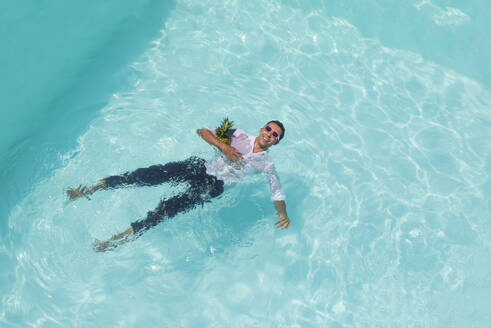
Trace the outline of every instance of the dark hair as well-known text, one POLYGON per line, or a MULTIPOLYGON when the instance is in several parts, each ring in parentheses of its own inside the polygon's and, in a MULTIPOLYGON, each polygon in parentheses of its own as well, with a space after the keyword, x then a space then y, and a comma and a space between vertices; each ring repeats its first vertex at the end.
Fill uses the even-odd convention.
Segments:
POLYGON ((279 141, 283 138, 285 133, 285 129, 283 125, 280 121, 274 120, 270 121, 266 124, 273 123, 274 123, 280 127, 282 131, 280 136, 279 141))

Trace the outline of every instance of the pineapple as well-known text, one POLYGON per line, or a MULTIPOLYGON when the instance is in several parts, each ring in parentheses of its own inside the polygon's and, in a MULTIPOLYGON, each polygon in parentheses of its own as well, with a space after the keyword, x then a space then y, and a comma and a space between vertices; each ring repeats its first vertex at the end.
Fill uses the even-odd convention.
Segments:
POLYGON ((229 132, 229 130, 233 125, 234 121, 229 121, 228 117, 224 118, 221 124, 215 131, 218 139, 222 142, 226 144, 230 145, 230 140, 228 136, 229 132))

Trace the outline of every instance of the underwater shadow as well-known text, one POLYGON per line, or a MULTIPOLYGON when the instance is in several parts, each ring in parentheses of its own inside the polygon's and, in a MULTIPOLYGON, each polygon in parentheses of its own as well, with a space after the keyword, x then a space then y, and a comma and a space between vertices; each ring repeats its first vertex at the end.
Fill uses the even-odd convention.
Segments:
MULTIPOLYGON (((239 186, 233 188, 241 188, 238 192, 240 198, 232 204, 219 209, 217 219, 213 221, 222 227, 225 232, 222 236, 213 241, 216 248, 221 248, 226 251, 226 250, 237 246, 244 247, 250 246, 253 242, 250 237, 250 232, 259 225, 266 224, 268 229, 277 230, 275 223, 278 219, 276 216, 276 210, 270 198, 269 192, 260 192, 253 194, 247 191, 252 188, 260 190, 264 190, 264 181, 256 183, 239 186)), ((285 194, 287 207, 287 212, 291 222, 288 231, 295 230, 302 224, 301 211, 300 212, 301 205, 309 189, 307 183, 297 175, 291 174, 281 175, 282 181, 282 186, 285 194)), ((234 189, 229 192, 236 192, 234 189)))

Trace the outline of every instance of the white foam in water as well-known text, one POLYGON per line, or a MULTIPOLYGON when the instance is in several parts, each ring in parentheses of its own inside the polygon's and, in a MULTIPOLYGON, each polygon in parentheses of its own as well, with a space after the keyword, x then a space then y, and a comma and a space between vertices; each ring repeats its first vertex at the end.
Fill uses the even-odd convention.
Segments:
POLYGON ((133 77, 126 89, 118 91, 83 135, 73 153, 60 155, 61 166, 39 183, 9 215, 9 242, 2 251, 12 267, 12 283, 1 297, 0 324, 9 327, 113 327, 484 327, 489 324, 490 219, 490 91, 471 79, 428 61, 416 53, 386 47, 375 39, 367 39, 349 22, 316 8, 307 10, 276 2, 252 1, 180 1, 162 28, 162 36, 132 65, 133 77), (269 119, 279 119, 286 125, 286 138, 271 150, 286 193, 291 228, 276 232, 274 212, 265 178, 258 177, 227 190, 224 196, 157 226, 133 242, 106 253, 94 253, 91 243, 120 232, 155 207, 160 199, 180 191, 168 186, 101 191, 88 200, 67 201, 62 189, 84 183, 95 183, 100 177, 196 155, 211 158, 215 152, 194 133, 197 127, 216 124, 226 115, 253 134, 269 119))

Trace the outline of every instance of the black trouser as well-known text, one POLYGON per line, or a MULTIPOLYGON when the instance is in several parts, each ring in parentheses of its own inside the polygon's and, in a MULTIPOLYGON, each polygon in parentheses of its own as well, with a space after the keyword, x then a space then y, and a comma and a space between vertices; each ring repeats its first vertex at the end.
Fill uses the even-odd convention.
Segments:
POLYGON ((166 218, 170 218, 181 212, 184 212, 193 208, 197 205, 209 200, 222 194, 224 189, 222 180, 219 180, 214 176, 207 174, 204 160, 196 157, 192 157, 184 161, 176 162, 171 162, 164 165, 154 165, 147 168, 140 168, 132 172, 128 172, 120 176, 111 176, 103 180, 110 189, 129 185, 150 186, 168 182, 174 183, 187 182, 190 186, 188 190, 183 193, 166 200, 162 200, 155 210, 147 212, 147 218, 131 223, 134 233, 142 232, 158 224, 166 218))

